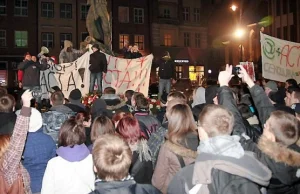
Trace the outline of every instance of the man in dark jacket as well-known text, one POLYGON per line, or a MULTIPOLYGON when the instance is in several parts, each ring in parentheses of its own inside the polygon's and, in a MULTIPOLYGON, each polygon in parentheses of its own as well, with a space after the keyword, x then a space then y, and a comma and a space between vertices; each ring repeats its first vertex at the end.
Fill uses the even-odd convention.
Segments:
POLYGON ((93 148, 93 152, 92 152, 94 164, 94 169, 96 173, 98 178, 95 183, 95 191, 91 192, 91 194, 106 194, 104 193, 115 194, 123 193, 130 194, 161 194, 156 188, 149 184, 137 184, 134 179, 129 173, 129 168, 131 164, 132 156, 132 152, 128 144, 124 140, 117 136, 107 134, 98 138, 95 142, 93 148))
POLYGON ((176 67, 174 63, 171 59, 169 52, 165 52, 163 57, 161 58, 163 59, 159 64, 158 69, 159 67, 159 73, 158 71, 159 77, 159 94, 158 96, 160 100, 160 98, 163 93, 164 89, 168 95, 169 94, 171 89, 171 79, 173 83, 175 83, 176 75, 176 67))
POLYGON ((271 173, 269 169, 256 159, 253 153, 245 151, 239 142, 240 137, 236 135, 229 135, 235 130, 239 128, 244 128, 242 120, 235 117, 241 117, 239 113, 231 91, 227 85, 231 78, 232 67, 227 67, 226 71, 222 71, 219 76, 220 87, 218 91, 218 100, 221 105, 207 105, 199 115, 199 125, 198 129, 200 141, 198 149, 199 153, 195 163, 184 168, 178 172, 169 186, 168 193, 198 193, 205 194, 212 193, 251 194, 257 194, 261 193, 260 186, 267 186, 271 177, 271 173))
POLYGON ((95 52, 90 55, 90 65, 89 69, 91 73, 90 79, 90 83, 89 92, 93 92, 94 91, 95 81, 97 78, 98 92, 101 93, 102 93, 102 77, 107 71, 107 60, 105 54, 100 52, 99 50, 99 46, 98 44, 94 44, 92 48, 93 52, 95 52))
MULTIPOLYGON (((39 90, 40 90, 40 71, 42 70, 46 70, 47 68, 47 59, 45 58, 41 60, 41 64, 39 61, 36 61, 36 62, 32 60, 32 57, 28 52, 25 57, 25 60, 18 65, 18 69, 23 71, 23 75, 22 84, 24 90, 25 90, 29 89, 34 91, 39 90)), ((40 97, 37 99, 39 103, 40 101, 40 97)))
POLYGON ((12 135, 14 127, 16 120, 16 114, 12 111, 14 111, 15 101, 14 97, 8 94, 4 94, 4 95, 0 97, 0 135, 12 135))

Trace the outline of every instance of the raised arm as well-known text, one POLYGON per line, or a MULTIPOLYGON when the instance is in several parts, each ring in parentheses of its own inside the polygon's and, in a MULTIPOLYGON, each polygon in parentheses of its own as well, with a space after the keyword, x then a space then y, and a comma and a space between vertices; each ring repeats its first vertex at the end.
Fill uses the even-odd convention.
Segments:
POLYGON ((22 96, 23 106, 20 114, 17 118, 16 123, 14 127, 13 134, 11 138, 9 146, 3 156, 2 168, 4 175, 5 180, 10 187, 13 183, 18 177, 18 169, 20 164, 21 158, 23 151, 27 134, 29 127, 29 118, 31 113, 30 102, 31 98, 32 100, 32 94, 27 89, 22 96))

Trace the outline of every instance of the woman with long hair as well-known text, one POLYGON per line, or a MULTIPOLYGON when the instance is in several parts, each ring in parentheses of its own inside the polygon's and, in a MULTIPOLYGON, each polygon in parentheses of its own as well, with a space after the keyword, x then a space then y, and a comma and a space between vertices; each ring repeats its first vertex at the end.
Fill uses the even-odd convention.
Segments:
POLYGON ((152 184, 163 193, 166 193, 169 184, 173 177, 179 170, 181 168, 195 161, 196 155, 196 151, 199 144, 198 136, 196 131, 197 127, 194 120, 193 115, 190 108, 187 104, 177 104, 172 107, 166 114, 168 121, 168 127, 167 140, 161 147, 159 153, 157 162, 152 179, 152 184))
POLYGON ((52 159, 48 162, 46 170, 44 175, 41 193, 43 194, 66 193, 88 193, 94 190, 94 184, 95 176, 93 170, 93 165, 92 156, 88 148, 84 143, 86 139, 85 130, 80 116, 77 116, 77 118, 71 118, 65 121, 61 127, 59 133, 58 144, 59 142, 59 147, 56 152, 58 156, 52 159))
POLYGON ((130 173, 134 178, 137 183, 145 184, 149 184, 151 183, 151 179, 153 172, 153 168, 149 148, 145 139, 145 135, 141 132, 138 121, 135 117, 126 115, 119 122, 116 129, 117 133, 121 135, 125 141, 129 144, 130 148, 133 153, 132 159, 132 163, 130 169, 130 173))

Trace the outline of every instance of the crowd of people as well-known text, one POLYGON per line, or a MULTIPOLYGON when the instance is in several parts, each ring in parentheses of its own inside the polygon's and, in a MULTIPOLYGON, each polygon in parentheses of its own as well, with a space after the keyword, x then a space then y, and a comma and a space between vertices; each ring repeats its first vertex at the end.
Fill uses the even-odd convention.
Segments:
POLYGON ((52 107, 43 113, 31 106, 32 92, 28 89, 21 95, 22 108, 17 111, 15 107, 17 100, 7 92, 6 88, 0 88, 0 193, 40 193, 45 194, 74 193, 82 194, 93 193, 97 194, 101 193, 158 193, 197 193, 201 194, 216 193, 260 193, 275 194, 284 193, 295 194, 300 192, 300 142, 299 137, 300 121, 300 89, 294 79, 286 80, 286 86, 272 81, 266 81, 261 86, 253 81, 241 65, 239 76, 244 83, 237 86, 231 86, 232 66, 227 65, 225 70, 220 72, 218 79, 219 85, 212 85, 195 89, 191 103, 183 93, 177 91, 161 96, 161 109, 154 115, 150 112, 148 96, 128 89, 124 94, 124 99, 117 94, 114 88, 105 88, 101 97, 95 100, 90 107, 85 107, 81 102, 82 95, 79 89, 72 90, 67 98, 61 91, 56 91, 51 94, 50 102, 52 107))

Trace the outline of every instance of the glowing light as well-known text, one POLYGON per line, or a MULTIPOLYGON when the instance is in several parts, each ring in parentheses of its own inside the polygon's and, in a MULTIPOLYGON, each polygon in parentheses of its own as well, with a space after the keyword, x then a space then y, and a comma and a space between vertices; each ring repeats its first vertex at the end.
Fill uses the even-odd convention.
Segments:
POLYGON ((208 72, 210 75, 212 72, 212 70, 209 69, 208 72))
POLYGON ((243 29, 238 29, 234 32, 234 36, 237 38, 242 38, 244 36, 245 32, 243 29))
POLYGON ((236 11, 238 7, 236 5, 232 5, 230 8, 233 10, 231 11, 236 11))

